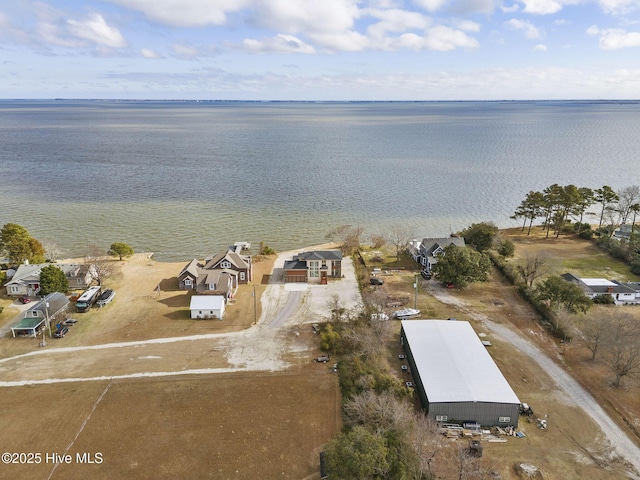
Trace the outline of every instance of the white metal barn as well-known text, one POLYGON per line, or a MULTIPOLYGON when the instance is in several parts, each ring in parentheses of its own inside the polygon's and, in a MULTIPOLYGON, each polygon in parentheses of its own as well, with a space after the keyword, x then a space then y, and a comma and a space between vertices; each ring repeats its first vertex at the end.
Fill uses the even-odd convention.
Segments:
POLYGON ((190 315, 192 319, 213 318, 223 319, 225 306, 225 301, 224 296, 218 295, 195 295, 191 297, 190 306, 190 315))
POLYGON ((450 423, 476 422, 484 426, 517 426, 520 408, 520 401, 496 365, 470 324, 465 321, 441 320, 402 320, 401 338, 417 391, 423 407, 428 415, 438 421, 450 423))

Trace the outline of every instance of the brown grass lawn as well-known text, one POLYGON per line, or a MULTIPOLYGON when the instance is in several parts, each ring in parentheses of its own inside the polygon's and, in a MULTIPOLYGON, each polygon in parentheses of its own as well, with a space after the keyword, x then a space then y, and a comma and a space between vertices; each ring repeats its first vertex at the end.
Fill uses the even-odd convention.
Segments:
POLYGON ((195 479, 318 478, 319 451, 341 426, 337 379, 335 375, 310 367, 279 374, 227 374, 208 377, 187 377, 114 383, 92 382, 4 389, 0 398, 0 442, 5 452, 42 452, 41 464, 19 465, 0 465, 0 479, 27 480, 39 478, 64 479, 195 479), (56 466, 45 461, 45 453, 72 454, 73 463, 56 466), (86 453, 102 455, 102 464, 78 464, 76 454, 86 453))

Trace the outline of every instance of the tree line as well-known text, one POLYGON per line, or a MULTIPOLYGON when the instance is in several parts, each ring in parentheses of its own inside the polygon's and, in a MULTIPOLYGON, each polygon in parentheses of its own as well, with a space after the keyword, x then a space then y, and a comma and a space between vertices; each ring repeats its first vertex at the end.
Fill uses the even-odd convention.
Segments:
POLYGON ((628 223, 631 219, 632 231, 638 213, 640 213, 640 187, 635 185, 623 188, 617 191, 607 185, 596 189, 566 185, 552 184, 541 191, 530 191, 517 207, 511 218, 516 219, 523 219, 522 232, 528 227, 527 234, 530 234, 534 221, 541 219, 543 228, 547 231, 547 237, 553 232, 557 237, 573 219, 578 229, 591 230, 590 222, 584 223, 585 216, 598 216, 598 227, 596 231, 601 235, 611 237, 616 229, 621 225, 628 223), (598 206, 597 213, 590 210, 594 205, 598 206))

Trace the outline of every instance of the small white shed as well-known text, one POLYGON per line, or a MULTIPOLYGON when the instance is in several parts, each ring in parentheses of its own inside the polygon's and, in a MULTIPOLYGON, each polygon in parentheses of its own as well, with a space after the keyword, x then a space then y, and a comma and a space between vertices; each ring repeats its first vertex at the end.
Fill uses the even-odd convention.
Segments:
POLYGON ((225 300, 223 296, 219 295, 195 295, 191 297, 190 308, 190 315, 192 319, 211 318, 216 318, 222 320, 223 318, 225 306, 225 300))

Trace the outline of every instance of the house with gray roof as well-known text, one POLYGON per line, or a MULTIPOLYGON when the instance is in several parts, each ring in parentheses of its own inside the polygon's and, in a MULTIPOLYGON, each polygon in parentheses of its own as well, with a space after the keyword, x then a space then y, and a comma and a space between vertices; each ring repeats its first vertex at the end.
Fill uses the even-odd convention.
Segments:
POLYGON ((412 240, 409 244, 409 251, 416 262, 420 263, 425 271, 430 273, 433 265, 439 261, 437 257, 443 253, 444 248, 450 245, 462 247, 466 245, 463 237, 448 236, 450 237, 436 238, 424 238, 420 241, 416 240, 412 240))
POLYGON ((52 322, 55 320, 56 316, 64 312, 69 303, 69 299, 62 293, 58 292, 54 292, 49 294, 36 304, 24 312, 24 316, 12 329, 13 338, 17 335, 22 335, 35 336, 38 330, 42 328, 48 318, 52 322))
POLYGON ((82 264, 57 264, 45 263, 41 264, 21 264, 17 269, 10 280, 5 283, 8 296, 18 296, 25 295, 29 296, 38 295, 40 288, 40 275, 42 268, 49 265, 53 265, 61 269, 64 273, 68 281, 70 290, 79 289, 83 289, 90 285, 93 280, 88 267, 82 264))
POLYGON ((285 283, 294 282, 301 282, 327 284, 328 278, 342 278, 342 252, 339 250, 321 250, 315 251, 302 252, 293 256, 292 260, 285 261, 283 269, 285 283))
POLYGON ((242 255, 233 250, 206 258, 202 263, 195 258, 187 264, 178 275, 179 289, 194 290, 199 294, 208 295, 220 295, 227 299, 232 298, 235 294, 239 285, 249 283, 252 279, 252 264, 251 257, 247 255, 242 255))
POLYGON ((640 304, 640 290, 638 290, 639 284, 633 282, 629 283, 608 280, 603 278, 582 278, 570 273, 560 275, 566 280, 579 286, 588 297, 592 300, 598 296, 603 295, 608 295, 612 297, 616 305, 636 304, 640 304))

